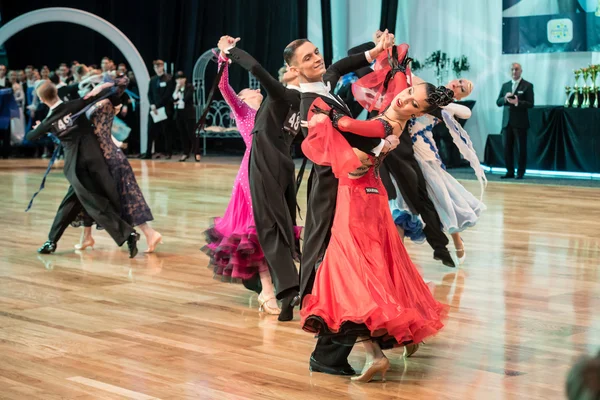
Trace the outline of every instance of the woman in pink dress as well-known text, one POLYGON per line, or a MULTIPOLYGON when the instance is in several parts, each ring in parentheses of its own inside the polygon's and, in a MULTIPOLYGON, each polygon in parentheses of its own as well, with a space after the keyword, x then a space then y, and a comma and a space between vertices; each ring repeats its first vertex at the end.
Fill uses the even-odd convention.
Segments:
POLYGON ((263 99, 260 90, 245 89, 236 94, 228 81, 228 63, 224 57, 219 56, 219 67, 224 69, 218 86, 225 100, 230 107, 238 129, 246 145, 246 149, 233 188, 231 198, 223 217, 214 218, 214 225, 205 232, 207 244, 201 249, 210 256, 210 264, 214 269, 215 276, 221 276, 223 280, 237 281, 250 279, 259 272, 262 290, 258 298, 260 310, 277 316, 280 312, 274 293, 274 288, 269 270, 259 243, 254 222, 248 176, 250 156, 255 115, 263 99))

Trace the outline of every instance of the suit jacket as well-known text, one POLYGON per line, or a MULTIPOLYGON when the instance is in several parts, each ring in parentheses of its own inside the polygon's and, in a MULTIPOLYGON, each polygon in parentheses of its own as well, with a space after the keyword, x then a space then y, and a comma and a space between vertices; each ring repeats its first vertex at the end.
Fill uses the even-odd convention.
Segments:
MULTIPOLYGON (((190 83, 186 83, 185 87, 183 89, 183 100, 185 105, 184 109, 178 109, 177 104, 178 100, 172 99, 175 112, 175 118, 184 117, 190 119, 196 119, 196 113, 193 101, 194 86, 190 83)), ((175 93, 173 91, 172 95, 175 93)))
POLYGON ((533 84, 523 79, 522 79, 517 87, 515 92, 519 100, 518 105, 514 105, 507 102, 504 98, 505 94, 512 91, 512 81, 509 81, 503 84, 497 101, 497 105, 503 108, 503 118, 502 127, 503 129, 510 125, 511 127, 519 129, 529 129, 528 109, 534 107, 534 89, 533 84))
POLYGON ((150 79, 148 94, 148 99, 151 105, 155 105, 158 108, 165 107, 168 115, 172 115, 173 110, 172 103, 172 95, 175 88, 171 75, 165 73, 160 77, 156 75, 150 79))
MULTIPOLYGON (((325 85, 329 83, 330 87, 334 88, 341 76, 370 65, 364 54, 357 54, 345 58, 335 63, 328 68, 323 78, 325 85)), ((343 104, 341 105, 337 102, 327 97, 320 96, 316 93, 304 92, 301 97, 301 104, 300 108, 302 120, 307 121, 309 109, 315 99, 320 97, 330 106, 343 113, 348 116, 352 117, 352 112, 339 97, 337 97, 343 104)), ((347 132, 339 132, 344 136, 351 146, 372 155, 372 149, 376 147, 381 143, 381 139, 364 137, 347 132)), ((309 133, 307 128, 302 128, 305 136, 309 133)))
MULTIPOLYGON (((66 177, 82 205, 88 213, 103 217, 111 206, 116 212, 120 212, 120 199, 116 184, 109 171, 91 122, 85 115, 81 115, 74 122, 71 117, 110 92, 112 88, 108 88, 93 97, 86 99, 78 99, 60 104, 43 120, 37 128, 27 133, 26 139, 30 141, 44 137, 49 131, 59 138, 64 149, 65 160, 63 170, 66 177), (81 175, 87 176, 88 179, 80 180, 81 175), (95 180, 90 182, 90 176, 95 180)), ((106 226, 110 221, 95 220, 99 225, 106 226)))
POLYGON ((253 135, 265 135, 273 143, 277 144, 278 149, 289 157, 289 150, 294 136, 283 129, 286 119, 290 114, 299 112, 300 108, 300 92, 296 90, 287 88, 269 73, 250 55, 246 52, 236 47, 229 50, 229 58, 240 65, 255 76, 261 84, 267 94, 256 114, 253 135))

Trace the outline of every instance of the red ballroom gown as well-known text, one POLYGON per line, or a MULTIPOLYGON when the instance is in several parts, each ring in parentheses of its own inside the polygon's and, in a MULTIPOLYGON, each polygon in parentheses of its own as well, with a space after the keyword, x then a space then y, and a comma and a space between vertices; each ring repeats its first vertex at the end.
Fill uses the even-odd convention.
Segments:
MULTIPOLYGON (((344 336, 368 336, 376 338, 384 348, 420 342, 442 329, 448 307, 436 301, 407 253, 398 233, 390 212, 387 194, 378 173, 382 157, 371 157, 363 164, 348 143, 328 120, 310 129, 302 148, 305 155, 318 165, 330 165, 339 182, 336 209, 329 244, 322 263, 317 270, 313 290, 304 298, 301 313, 301 323, 304 330, 322 336, 331 335, 342 341, 344 336)), ((338 129, 360 135, 383 138, 392 133, 392 126, 385 120, 358 121, 343 116, 338 123, 338 129)), ((313 103, 323 109, 329 108, 322 100, 318 99, 313 103)))

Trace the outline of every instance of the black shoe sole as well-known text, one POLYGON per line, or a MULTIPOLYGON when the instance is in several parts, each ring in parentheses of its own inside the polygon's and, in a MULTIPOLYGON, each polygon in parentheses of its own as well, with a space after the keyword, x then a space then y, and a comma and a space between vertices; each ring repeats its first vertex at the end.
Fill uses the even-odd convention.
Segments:
POLYGON ((322 373, 331 375, 346 376, 353 376, 357 374, 354 370, 348 371, 334 369, 332 368, 322 369, 318 367, 314 367, 311 365, 309 365, 309 371, 311 372, 322 373))
POLYGON ((434 257, 434 260, 439 261, 441 261, 443 265, 444 265, 451 268, 456 268, 456 266, 453 261, 443 260, 440 258, 434 257), (448 263, 451 262, 451 264, 448 263))

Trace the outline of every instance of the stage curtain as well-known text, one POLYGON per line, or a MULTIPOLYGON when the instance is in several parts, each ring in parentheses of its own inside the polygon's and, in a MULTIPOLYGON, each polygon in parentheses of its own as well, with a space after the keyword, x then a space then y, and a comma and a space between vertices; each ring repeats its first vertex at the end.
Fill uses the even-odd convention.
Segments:
MULTIPOLYGON (((239 45, 253 55, 274 75, 283 64, 282 52, 286 45, 293 40, 307 35, 307 0, 263 0, 256 2, 237 0, 206 1, 200 0, 135 0, 127 1, 105 0, 29 0, 25 1, 0 1, 0 11, 4 22, 30 11, 47 7, 71 7, 90 12, 108 20, 127 35, 143 57, 152 76, 152 60, 159 58, 174 64, 175 70, 181 69, 190 77, 196 60, 203 52, 216 45, 220 36, 224 34, 242 37, 239 45)), ((50 23, 32 27, 12 37, 6 44, 9 68, 22 68, 29 64, 36 66, 48 65, 51 69, 57 68, 60 63, 76 60, 82 63, 99 65, 102 57, 107 56, 118 62, 124 61, 119 51, 104 37, 84 27, 66 23, 50 23)), ((231 73, 232 86, 237 90, 248 86, 248 76, 242 69, 233 67, 231 73)))

